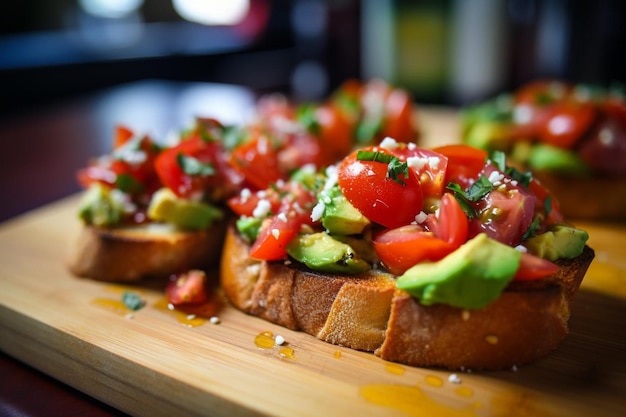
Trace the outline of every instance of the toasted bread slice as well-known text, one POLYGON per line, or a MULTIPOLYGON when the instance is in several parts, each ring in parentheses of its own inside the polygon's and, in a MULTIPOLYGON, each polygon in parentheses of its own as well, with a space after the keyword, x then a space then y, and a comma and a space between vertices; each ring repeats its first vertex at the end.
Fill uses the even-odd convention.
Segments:
POLYGON ((455 369, 502 369, 534 361, 546 355, 558 346, 568 332, 569 306, 594 256, 593 250, 587 246, 582 255, 573 260, 562 262, 560 272, 549 280, 543 280, 542 285, 517 283, 509 288, 495 301, 483 309, 469 311, 445 305, 424 306, 406 293, 396 289, 394 275, 375 271, 356 276, 333 275, 316 273, 290 263, 255 261, 248 256, 249 247, 231 226, 226 233, 221 266, 221 282, 223 290, 234 306, 247 313, 295 330, 301 330, 329 343, 372 352, 386 360, 417 366, 431 366, 455 369))
POLYGON ((533 173, 536 178, 558 198, 561 211, 566 219, 577 220, 626 221, 626 178, 573 178, 540 171, 533 173))
POLYGON ((225 228, 224 222, 216 222, 211 228, 199 231, 180 231, 169 225, 153 223, 135 226, 107 228, 84 226, 69 254, 68 265, 71 272, 78 276, 104 281, 119 282, 137 281, 145 277, 160 277, 195 268, 204 269, 216 266, 220 257, 225 228))

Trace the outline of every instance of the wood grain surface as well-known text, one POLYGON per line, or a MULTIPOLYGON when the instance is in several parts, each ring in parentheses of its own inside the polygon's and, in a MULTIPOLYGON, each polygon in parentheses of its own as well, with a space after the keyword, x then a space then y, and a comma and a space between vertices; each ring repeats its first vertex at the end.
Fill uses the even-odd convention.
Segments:
MULTIPOLYGON (((177 415, 380 416, 626 416, 626 258, 623 254, 626 243, 626 225, 591 223, 579 224, 591 233, 589 243, 597 252, 573 306, 569 336, 552 355, 534 364, 502 372, 456 372, 456 378, 446 370, 417 368, 385 362, 371 354, 330 345, 305 334, 285 329, 246 315, 225 304, 218 310, 219 325, 164 309, 162 282, 151 282, 135 287, 124 287, 72 277, 66 270, 64 259, 79 227, 75 214, 77 195, 0 224, 0 350, 110 405, 132 415, 168 416, 177 415), (144 308, 133 313, 119 305, 124 291, 133 290, 147 302, 144 308), (261 347, 264 331, 283 336, 287 343, 281 346, 261 347)), ((446 125, 436 135, 454 135, 453 126, 446 125)), ((437 130, 427 123, 423 127, 437 130)))

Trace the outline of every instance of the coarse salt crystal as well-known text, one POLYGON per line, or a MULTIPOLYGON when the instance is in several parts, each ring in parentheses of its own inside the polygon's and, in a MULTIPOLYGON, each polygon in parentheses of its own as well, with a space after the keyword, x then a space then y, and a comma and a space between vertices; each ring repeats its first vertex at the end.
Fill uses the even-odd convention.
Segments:
POLYGON ((454 374, 449 375, 448 380, 448 381, 453 383, 455 384, 459 384, 462 382, 460 377, 458 375, 453 373, 454 374))
POLYGON ((219 324, 220 322, 220 321, 219 317, 215 316, 213 316, 209 319, 210 323, 215 324, 219 324))
POLYGON ((285 340, 283 336, 279 335, 278 334, 275 338, 275 343, 278 345, 283 345, 285 342, 285 340))

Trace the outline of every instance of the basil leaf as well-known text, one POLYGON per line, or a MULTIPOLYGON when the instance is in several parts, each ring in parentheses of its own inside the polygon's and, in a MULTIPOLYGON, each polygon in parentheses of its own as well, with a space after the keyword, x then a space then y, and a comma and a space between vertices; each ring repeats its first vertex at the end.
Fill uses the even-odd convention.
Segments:
POLYGON ((468 197, 465 191, 461 188, 459 184, 452 182, 451 181, 446 188, 452 192, 455 198, 466 215, 470 219, 477 217, 478 213, 472 202, 468 197))
POLYGON ((510 176, 512 179, 516 180, 519 184, 525 188, 528 188, 532 179, 532 173, 528 171, 523 173, 513 167, 509 167, 506 171, 506 174, 510 176))
POLYGON ((522 237, 522 241, 523 241, 531 237, 533 237, 540 228, 540 222, 541 224, 539 217, 534 217, 534 218, 531 224, 522 237))
POLYGON ((473 202, 477 202, 493 190, 494 186, 485 175, 481 175, 478 180, 473 183, 467 191, 466 194, 468 199, 473 202))
POLYGON ((130 194, 141 191, 143 188, 143 184, 136 179, 136 178, 129 174, 125 173, 121 173, 116 176, 115 183, 115 187, 121 191, 125 193, 129 193, 130 194))
POLYGON ((125 306, 131 310, 136 311, 142 308, 145 304, 138 294, 128 291, 124 292, 122 297, 122 301, 125 306))
POLYGON ((407 162, 402 162, 396 157, 385 153, 373 151, 357 151, 357 160, 379 162, 388 164, 387 177, 404 186, 406 183, 399 177, 403 174, 405 178, 408 177, 408 166, 407 162))
POLYGON ((495 165, 500 171, 505 172, 506 170, 506 158, 505 153, 501 151, 496 150, 491 153, 491 154, 489 158, 495 165))
POLYGON ((213 166, 209 163, 204 163, 200 161, 196 158, 179 153, 176 158, 178 166, 182 169, 184 173, 194 176, 207 176, 214 175, 216 171, 213 166))
POLYGON ((299 123, 309 132, 315 135, 319 135, 321 128, 319 123, 316 117, 316 106, 309 104, 304 104, 299 106, 296 112, 296 118, 299 123))

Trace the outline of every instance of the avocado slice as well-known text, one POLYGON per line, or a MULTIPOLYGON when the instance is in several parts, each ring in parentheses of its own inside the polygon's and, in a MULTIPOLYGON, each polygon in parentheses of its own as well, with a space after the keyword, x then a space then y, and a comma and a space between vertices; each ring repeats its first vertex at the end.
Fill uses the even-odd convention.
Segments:
POLYGON ((87 224, 101 227, 117 225, 125 215, 125 207, 127 203, 124 200, 125 194, 118 190, 111 189, 99 183, 93 183, 83 195, 80 202, 78 214, 81 220, 87 224))
POLYGON ((555 225, 546 232, 528 239, 524 243, 530 253, 537 256, 553 261, 560 259, 571 259, 580 255, 583 251, 589 236, 587 232, 568 225, 555 225))
POLYGON ((532 170, 543 171, 549 171, 571 175, 586 175, 589 169, 584 161, 572 150, 561 148, 547 144, 537 143, 530 150, 527 161, 529 166, 532 170))
POLYGON ((420 263, 407 270, 402 276, 398 277, 396 284, 398 288, 407 292, 425 305, 430 305, 440 303, 467 309, 478 309, 484 307, 497 298, 512 279, 520 266, 521 253, 513 248, 489 238, 486 234, 481 233, 438 262, 420 263))
POLYGON ((367 262, 358 257, 357 253, 348 245, 337 240, 324 232, 309 234, 303 234, 292 240, 287 247, 287 253, 296 260, 304 264, 311 269, 320 272, 341 273, 354 274, 368 271, 370 266, 367 262))
POLYGON ((331 234, 343 235, 360 234, 371 222, 357 209, 349 202, 341 192, 337 185, 329 190, 328 195, 329 202, 325 204, 325 208, 321 219, 323 227, 331 234))
POLYGON ((179 228, 193 230, 203 229, 211 226, 214 221, 222 218, 223 214, 219 209, 203 202, 195 201, 178 197, 169 188, 163 188, 155 192, 148 207, 147 216, 152 220, 165 222, 173 224, 179 228))

